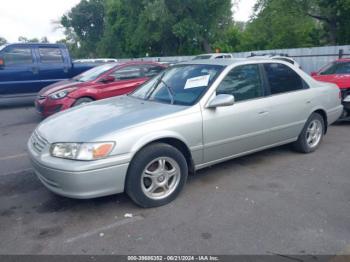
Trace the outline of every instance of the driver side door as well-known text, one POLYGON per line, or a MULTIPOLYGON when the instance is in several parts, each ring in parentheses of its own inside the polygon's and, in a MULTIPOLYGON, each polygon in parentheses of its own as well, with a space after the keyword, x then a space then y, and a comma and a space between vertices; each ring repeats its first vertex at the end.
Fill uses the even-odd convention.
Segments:
POLYGON ((148 78, 144 77, 142 71, 142 67, 138 65, 131 65, 133 66, 128 66, 116 69, 116 70, 108 75, 115 77, 115 81, 113 82, 102 84, 102 89, 101 90, 104 98, 112 97, 127 94, 131 92, 136 89, 139 85, 143 84, 148 78))
POLYGON ((212 108, 205 108, 203 111, 203 128, 204 150, 204 163, 215 163, 246 153, 252 152, 269 144, 269 126, 268 122, 269 113, 267 109, 265 98, 265 86, 259 64, 249 64, 233 68, 225 77, 216 90, 216 95, 223 94, 229 94, 235 96, 235 103, 231 106, 212 108))

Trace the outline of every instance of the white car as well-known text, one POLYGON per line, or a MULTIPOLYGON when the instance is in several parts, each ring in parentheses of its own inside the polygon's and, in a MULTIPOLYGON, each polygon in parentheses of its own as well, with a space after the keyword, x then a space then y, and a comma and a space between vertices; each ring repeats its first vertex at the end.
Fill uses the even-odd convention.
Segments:
POLYGON ((297 67, 301 69, 301 66, 292 58, 287 56, 277 55, 263 55, 259 56, 252 56, 247 58, 252 59, 270 59, 284 61, 297 67))
POLYGON ((202 54, 194 57, 192 60, 197 60, 214 59, 232 59, 234 58, 232 54, 228 53, 211 53, 207 54, 202 54))

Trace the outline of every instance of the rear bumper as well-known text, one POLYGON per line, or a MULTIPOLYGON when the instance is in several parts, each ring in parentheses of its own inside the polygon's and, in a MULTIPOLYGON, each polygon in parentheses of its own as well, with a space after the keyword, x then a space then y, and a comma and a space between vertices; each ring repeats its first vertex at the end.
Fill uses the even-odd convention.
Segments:
POLYGON ((344 110, 343 106, 341 105, 327 112, 327 116, 328 124, 329 125, 333 124, 335 122, 341 117, 344 110))

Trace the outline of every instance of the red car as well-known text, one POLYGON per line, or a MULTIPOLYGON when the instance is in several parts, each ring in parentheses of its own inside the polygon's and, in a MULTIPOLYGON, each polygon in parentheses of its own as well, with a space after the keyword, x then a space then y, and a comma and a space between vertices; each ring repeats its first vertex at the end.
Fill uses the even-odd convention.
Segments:
POLYGON ((41 90, 38 95, 35 101, 36 110, 41 116, 45 117, 72 107, 96 100, 122 95, 129 93, 149 79, 164 70, 166 67, 160 64, 151 62, 129 62, 125 63, 113 63, 101 65, 93 68, 69 80, 62 81, 51 85, 41 90))
POLYGON ((339 59, 327 65, 318 72, 312 72, 311 75, 313 78, 319 81, 328 82, 332 83, 337 84, 341 91, 343 104, 344 108, 344 112, 341 119, 345 119, 350 118, 350 59, 339 59))

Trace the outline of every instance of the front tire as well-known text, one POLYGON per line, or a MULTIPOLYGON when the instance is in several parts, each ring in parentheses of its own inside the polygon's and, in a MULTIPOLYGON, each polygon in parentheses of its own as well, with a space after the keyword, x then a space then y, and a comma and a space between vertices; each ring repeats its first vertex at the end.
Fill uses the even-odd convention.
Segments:
POLYGON ((188 174, 188 168, 186 160, 182 153, 177 149, 167 144, 159 143, 147 146, 137 153, 131 163, 127 174, 126 183, 126 192, 133 201, 140 206, 146 208, 162 206, 171 202, 177 197, 183 188, 186 182, 188 174))
POLYGON ((325 131, 325 122, 323 118, 320 114, 316 113, 313 113, 309 118, 304 127, 298 139, 293 145, 294 149, 299 152, 304 153, 310 153, 315 151, 320 145, 323 139, 323 138, 325 131))

